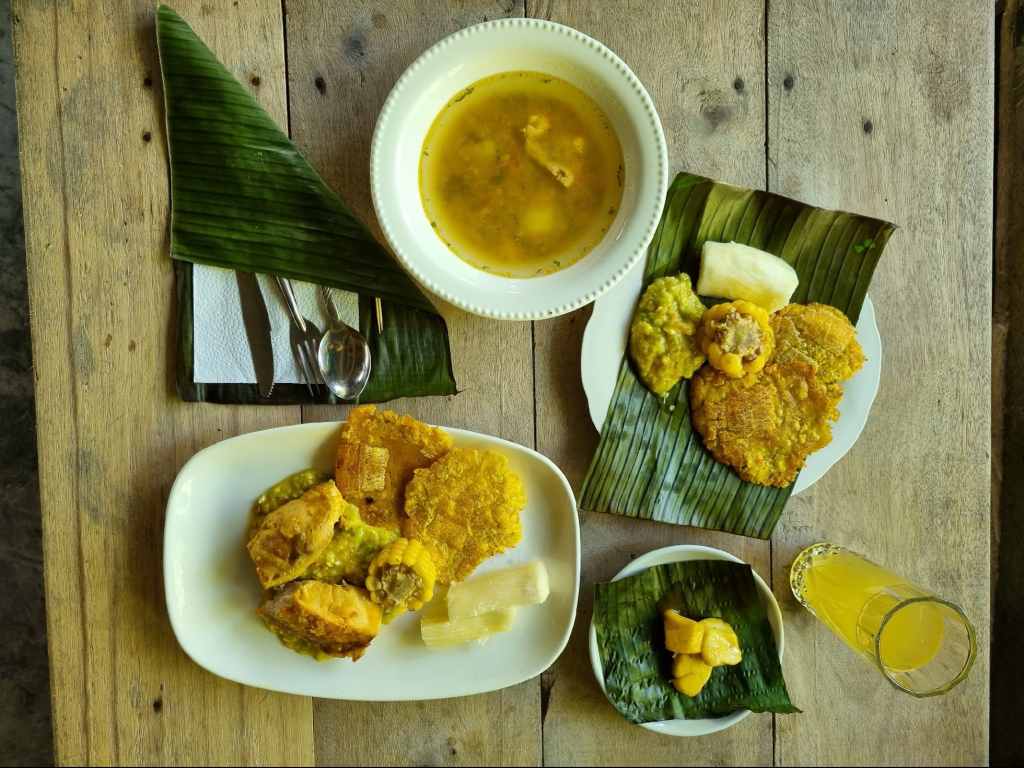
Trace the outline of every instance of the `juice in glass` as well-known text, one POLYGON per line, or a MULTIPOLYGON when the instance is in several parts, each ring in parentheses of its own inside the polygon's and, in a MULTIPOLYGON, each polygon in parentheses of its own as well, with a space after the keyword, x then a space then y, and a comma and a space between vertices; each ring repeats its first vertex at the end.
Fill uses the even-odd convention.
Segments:
POLYGON ((791 587, 797 599, 852 648, 883 673, 894 686, 916 696, 930 696, 945 692, 965 678, 976 653, 974 629, 959 606, 937 597, 917 585, 838 545, 819 543, 803 551, 795 560, 791 572, 791 587))

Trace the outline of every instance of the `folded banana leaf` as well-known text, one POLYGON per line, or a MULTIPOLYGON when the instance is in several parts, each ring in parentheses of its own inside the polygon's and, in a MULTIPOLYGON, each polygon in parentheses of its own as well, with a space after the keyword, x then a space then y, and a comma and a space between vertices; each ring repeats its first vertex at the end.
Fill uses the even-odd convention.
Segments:
MULTIPOLYGON (((372 375, 362 402, 374 402, 403 396, 456 394, 446 323, 416 284, 334 193, 268 115, 172 8, 162 5, 157 8, 157 32, 166 104, 166 119, 171 178, 171 257, 182 261, 279 276, 333 287, 360 294, 360 305, 381 298, 386 324, 383 336, 369 330, 374 324, 361 312, 361 330, 371 346, 372 375)), ((225 402, 268 402, 249 398, 251 385, 199 385, 191 381, 183 365, 180 342, 191 339, 191 302, 183 306, 179 285, 178 387, 184 399, 210 399, 225 402)), ((272 402, 308 401, 300 387, 284 387, 272 402)), ((179 279, 190 271, 176 270, 179 279)))
MULTIPOLYGON (((660 400, 639 381, 629 356, 625 354, 596 452, 581 489, 579 506, 584 509, 718 530, 759 538, 769 539, 794 485, 782 489, 743 482, 730 467, 715 460, 691 425, 688 383, 685 379, 660 400)), ((737 187, 682 172, 674 179, 667 196, 663 216, 649 250, 642 291, 656 278, 685 272, 696 286, 704 241, 738 242, 778 255, 796 269, 801 282, 791 300, 798 303, 821 302, 839 308, 856 324, 873 272, 895 226, 885 221, 844 212, 824 210, 771 193, 737 187)))
MULTIPOLYGON (((433 323, 439 326, 428 333, 419 333, 417 344, 402 344, 409 323, 402 313, 422 312, 391 302, 383 302, 384 332, 378 334, 374 300, 368 297, 359 296, 359 326, 370 347, 373 358, 373 370, 367 386, 355 403, 378 403, 397 398, 447 394, 453 390, 447 332, 440 314, 416 318, 416 326, 433 323)), ((176 390, 183 401, 234 404, 289 405, 314 403, 329 404, 354 404, 337 398, 327 387, 321 387, 318 395, 310 395, 305 384, 276 384, 269 399, 262 397, 254 383, 196 383, 194 375, 193 282, 191 262, 178 260, 174 262, 178 321, 176 343, 176 390)))
POLYGON ((717 560, 698 560, 656 566, 616 582, 595 584, 594 621, 607 696, 619 712, 631 723, 658 722, 675 719, 699 719, 723 717, 739 709, 787 714, 800 712, 789 699, 772 630, 749 565, 717 560), (743 658, 739 665, 716 667, 708 681, 696 697, 682 695, 671 685, 671 654, 665 647, 662 612, 671 608, 694 620, 716 617, 728 622, 737 634, 743 658))

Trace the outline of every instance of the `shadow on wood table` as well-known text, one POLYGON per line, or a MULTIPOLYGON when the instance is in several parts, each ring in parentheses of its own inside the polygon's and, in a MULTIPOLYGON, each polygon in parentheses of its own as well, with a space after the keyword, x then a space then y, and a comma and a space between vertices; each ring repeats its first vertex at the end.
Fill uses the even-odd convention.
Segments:
POLYGON ((53 763, 52 735, 42 568, 42 556, 31 355, 15 101, 15 78, 11 38, 11 0, 0 0, 0 418, 4 424, 0 440, 0 584, 0 615, 5 623, 0 636, 0 765, 49 765, 53 763))
POLYGON ((1024 707, 1024 660, 1021 653, 1024 635, 1024 547, 1024 425, 1024 1, 1012 0, 1000 4, 997 22, 996 209, 993 320, 993 598, 990 760, 995 767, 1024 764, 1024 743, 1020 736, 1020 713, 1024 707))

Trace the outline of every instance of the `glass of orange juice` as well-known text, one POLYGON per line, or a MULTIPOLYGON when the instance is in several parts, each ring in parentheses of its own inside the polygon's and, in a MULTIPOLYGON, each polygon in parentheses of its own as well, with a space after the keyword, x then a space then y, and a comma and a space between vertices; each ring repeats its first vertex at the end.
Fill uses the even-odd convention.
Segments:
POLYGON ((936 596, 915 584, 838 545, 821 542, 806 549, 794 560, 790 576, 791 588, 798 601, 879 671, 897 688, 919 698, 946 693, 967 676, 977 652, 974 627, 959 606, 936 596))

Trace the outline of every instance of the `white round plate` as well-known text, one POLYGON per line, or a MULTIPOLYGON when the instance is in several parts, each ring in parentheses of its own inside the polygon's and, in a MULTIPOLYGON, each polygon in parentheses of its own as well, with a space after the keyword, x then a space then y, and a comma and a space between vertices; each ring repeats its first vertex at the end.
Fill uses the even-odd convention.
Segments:
MULTIPOLYGON (((582 383, 587 396, 591 418, 597 429, 601 430, 614 390, 622 357, 627 345, 630 324, 642 284, 644 265, 642 261, 611 290, 596 302, 583 339, 581 358, 582 383)), ((881 342, 870 297, 866 297, 857 326, 858 338, 867 360, 861 370, 843 384, 844 394, 838 409, 841 417, 832 427, 832 440, 829 445, 807 458, 806 467, 801 470, 794 485, 793 495, 804 491, 818 480, 851 449, 864 428, 879 385, 882 356, 881 342)))
POLYGON ((447 301, 470 312, 500 319, 534 320, 566 313, 598 298, 643 258, 660 218, 668 184, 668 154, 662 127, 650 96, 630 69, 604 45, 569 27, 538 19, 502 19, 465 28, 428 49, 406 70, 390 94, 378 118, 371 149, 371 188, 375 211, 388 242, 403 265, 425 287, 447 301), (605 238, 579 262, 551 274, 527 279, 506 278, 479 270, 452 253, 435 233, 423 208, 419 187, 419 163, 424 139, 436 117, 450 98, 473 83, 496 73, 516 71, 541 71, 566 80, 584 91, 600 106, 613 125, 622 146, 625 164, 625 186, 618 214, 605 238))
MULTIPOLYGON (((632 561, 611 580, 617 581, 657 565, 695 560, 724 560, 739 563, 744 562, 729 553, 713 548, 694 545, 676 545, 652 551, 632 561)), ((742 709, 724 717, 695 720, 675 720, 641 724, 643 728, 672 736, 701 736, 717 732, 733 726, 750 714, 750 710, 742 709)), ((781 662, 784 652, 784 632, 781 611, 771 590, 756 571, 752 571, 759 595, 772 628, 781 662)), ((596 630, 592 619, 589 635, 589 647, 593 671, 602 689, 605 693, 604 676, 598 646, 596 630)))
POLYGON ((550 576, 550 595, 543 604, 519 609, 511 631, 489 637, 487 644, 472 642, 439 650, 428 650, 420 636, 420 616, 443 610, 443 592, 418 612, 402 614, 385 627, 357 663, 342 658, 320 662, 287 649, 254 613, 261 599, 260 585, 243 540, 254 498, 278 480, 309 467, 332 471, 342 424, 310 423, 251 433, 217 443, 196 454, 180 472, 170 492, 164 536, 164 575, 167 606, 173 630, 184 651, 199 665, 221 677, 247 685, 306 696, 367 701, 423 700, 472 695, 510 686, 539 675, 553 663, 566 645, 574 622, 579 588, 580 538, 574 495, 564 476, 550 460, 522 446, 482 434, 445 428, 457 447, 499 451, 522 480, 529 500, 521 513, 522 539, 518 545, 480 565, 477 574, 541 559, 550 576))

